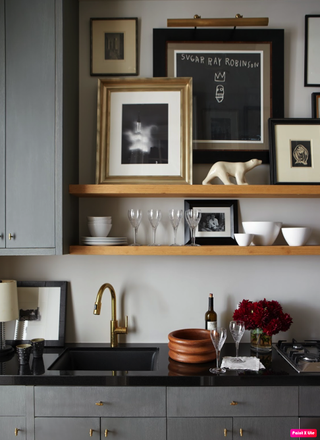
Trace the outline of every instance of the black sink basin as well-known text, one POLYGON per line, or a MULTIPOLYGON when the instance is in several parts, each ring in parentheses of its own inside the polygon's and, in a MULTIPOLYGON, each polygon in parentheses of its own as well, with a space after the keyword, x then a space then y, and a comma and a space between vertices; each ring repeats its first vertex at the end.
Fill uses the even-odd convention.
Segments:
POLYGON ((48 370, 83 371, 150 371, 155 370, 157 356, 159 349, 155 347, 140 348, 138 347, 119 347, 113 348, 109 347, 103 348, 67 348, 53 363, 48 370))

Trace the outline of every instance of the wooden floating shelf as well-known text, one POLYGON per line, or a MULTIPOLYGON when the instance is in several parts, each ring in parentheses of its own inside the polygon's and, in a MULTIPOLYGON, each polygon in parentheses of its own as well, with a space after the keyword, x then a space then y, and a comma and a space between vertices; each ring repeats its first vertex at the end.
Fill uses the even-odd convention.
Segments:
POLYGON ((110 255, 114 256, 118 255, 137 256, 272 256, 278 255, 287 256, 293 255, 304 256, 320 255, 320 246, 303 246, 299 247, 289 246, 250 246, 246 247, 234 246, 224 246, 137 246, 70 246, 70 254, 75 255, 110 255))
POLYGON ((187 197, 210 198, 320 198, 320 185, 217 185, 164 185, 160 184, 156 185, 142 184, 85 184, 81 185, 69 185, 69 194, 79 197, 119 197, 117 198, 131 197, 148 198, 146 197, 159 198, 172 198, 187 197))

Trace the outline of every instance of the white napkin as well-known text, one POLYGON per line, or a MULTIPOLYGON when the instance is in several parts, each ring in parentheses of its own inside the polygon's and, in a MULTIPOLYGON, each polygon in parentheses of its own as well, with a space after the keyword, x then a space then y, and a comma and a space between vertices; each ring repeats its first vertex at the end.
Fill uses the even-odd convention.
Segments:
POLYGON ((265 369, 264 365, 260 362, 259 358, 255 357, 240 357, 240 359, 244 362, 233 362, 234 357, 224 357, 222 361, 221 368, 226 368, 236 370, 252 370, 257 371, 260 369, 265 369))

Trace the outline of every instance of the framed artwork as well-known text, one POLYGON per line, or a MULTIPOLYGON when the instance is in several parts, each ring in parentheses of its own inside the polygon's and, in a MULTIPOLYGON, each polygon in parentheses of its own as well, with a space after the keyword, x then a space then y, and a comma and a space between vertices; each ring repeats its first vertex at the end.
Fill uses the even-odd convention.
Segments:
POLYGON ((143 78, 129 79, 111 78, 98 80, 97 139, 96 183, 135 183, 192 184, 192 128, 191 124, 192 78, 143 78))
POLYGON ((6 323, 6 333, 10 345, 16 345, 27 342, 34 338, 45 338, 45 346, 50 347, 57 347, 64 346, 65 342, 66 309, 67 291, 67 281, 17 281, 18 294, 19 314, 19 320, 6 323))
POLYGON ((320 86, 320 67, 319 52, 320 30, 320 15, 305 15, 305 58, 304 81, 304 85, 312 87, 316 86, 320 86))
POLYGON ((193 163, 213 163, 219 160, 246 161, 254 158, 261 159, 265 163, 269 163, 268 118, 273 117, 284 117, 284 30, 204 29, 169 29, 153 29, 153 76, 186 77, 193 77, 193 163))
POLYGON ((315 118, 320 118, 320 93, 316 92, 315 92, 313 93, 312 94, 312 117, 315 118))
POLYGON ((270 119, 269 123, 270 135, 270 178, 271 184, 320 184, 320 120, 316 119, 295 119, 270 119))
MULTIPOLYGON (((195 234, 195 242, 200 245, 235 245, 234 233, 238 232, 238 200, 184 200, 184 210, 196 208, 201 211, 201 218, 195 234)), ((189 245, 191 237, 190 234, 190 228, 185 220, 185 243, 189 245)))
POLYGON ((90 21, 90 75, 107 76, 138 75, 138 18, 91 18, 90 21))

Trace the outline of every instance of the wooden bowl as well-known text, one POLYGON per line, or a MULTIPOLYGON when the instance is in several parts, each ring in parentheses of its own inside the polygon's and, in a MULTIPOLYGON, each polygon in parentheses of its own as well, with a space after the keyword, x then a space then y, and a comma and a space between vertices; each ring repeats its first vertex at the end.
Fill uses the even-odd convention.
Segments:
POLYGON ((216 358, 216 353, 210 338, 210 334, 209 330, 201 329, 182 329, 171 332, 168 336, 169 341, 168 345, 169 349, 169 356, 170 358, 179 362, 190 363, 204 363, 212 361, 216 358))

